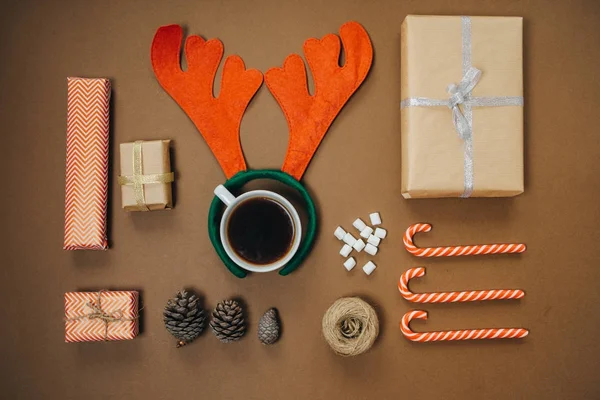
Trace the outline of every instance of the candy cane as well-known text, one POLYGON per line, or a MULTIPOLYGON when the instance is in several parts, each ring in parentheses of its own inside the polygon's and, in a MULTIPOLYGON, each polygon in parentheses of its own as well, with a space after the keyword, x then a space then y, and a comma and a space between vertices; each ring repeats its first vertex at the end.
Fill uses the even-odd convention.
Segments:
POLYGON ((409 324, 412 319, 418 319, 427 320, 427 312, 420 310, 413 310, 404 315, 401 322, 400 327, 402 334, 408 339, 415 342, 426 342, 439 341, 462 340, 487 339, 507 339, 522 338, 526 337, 529 333, 528 329, 518 328, 501 328, 479 329, 466 330, 425 332, 421 333, 415 332, 410 329, 409 324))
POLYGON ((451 292, 414 293, 408 288, 408 282, 413 278, 418 278, 425 275, 425 268, 421 267, 408 269, 400 278, 398 284, 398 288, 402 296, 407 300, 411 302, 422 303, 437 303, 460 302, 496 300, 521 299, 525 294, 522 290, 514 289, 502 289, 473 291, 451 292))
POLYGON ((462 246, 438 247, 420 248, 414 245, 413 236, 419 232, 429 232, 432 227, 430 224, 419 223, 410 226, 406 231, 403 240, 406 250, 412 254, 419 257, 463 256, 468 255, 521 253, 526 250, 525 244, 518 243, 516 244, 496 244, 474 245, 462 246))

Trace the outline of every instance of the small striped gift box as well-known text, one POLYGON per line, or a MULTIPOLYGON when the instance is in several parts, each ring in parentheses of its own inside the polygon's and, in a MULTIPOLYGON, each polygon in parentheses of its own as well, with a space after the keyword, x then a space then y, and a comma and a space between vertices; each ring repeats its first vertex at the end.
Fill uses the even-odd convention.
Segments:
POLYGON ((97 292, 65 292, 65 342, 81 342, 127 340, 133 339, 138 335, 139 329, 138 319, 139 315, 139 293, 135 291, 101 291, 97 292))
POLYGON ((109 126, 110 80, 101 78, 67 78, 68 91, 66 165, 64 250, 75 250, 82 249, 103 250, 108 247, 106 232, 108 177, 109 126))

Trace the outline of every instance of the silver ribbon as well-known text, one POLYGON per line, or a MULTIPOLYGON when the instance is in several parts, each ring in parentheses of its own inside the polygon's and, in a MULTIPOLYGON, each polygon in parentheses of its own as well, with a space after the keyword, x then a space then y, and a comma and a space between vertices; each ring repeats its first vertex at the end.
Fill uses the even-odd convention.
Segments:
POLYGON ((436 107, 447 106, 452 112, 452 118, 455 129, 464 143, 464 191, 460 197, 467 198, 472 195, 474 184, 473 149, 473 127, 472 107, 524 106, 523 96, 474 97, 470 94, 479 81, 482 72, 471 65, 471 18, 464 15, 461 19, 462 33, 462 51, 463 63, 462 68, 463 76, 458 85, 452 83, 447 87, 447 91, 450 95, 448 99, 437 99, 418 97, 407 98, 401 101, 401 108, 414 107, 436 107))

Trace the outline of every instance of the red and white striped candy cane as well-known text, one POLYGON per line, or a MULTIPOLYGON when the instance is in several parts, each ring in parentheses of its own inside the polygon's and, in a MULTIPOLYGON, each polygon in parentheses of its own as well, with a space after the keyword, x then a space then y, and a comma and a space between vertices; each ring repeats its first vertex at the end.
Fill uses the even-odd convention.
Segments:
POLYGON ((408 301, 418 303, 437 303, 460 302, 495 300, 519 299, 525 296, 524 291, 517 289, 500 289, 475 291, 447 292, 415 293, 411 292, 408 287, 408 283, 411 279, 421 277, 425 275, 425 268, 421 267, 408 269, 400 278, 398 284, 398 288, 402 296, 408 301))
POLYGON ((470 255, 504 254, 511 253, 523 253, 526 249, 526 245, 521 243, 505 244, 494 244, 474 245, 460 246, 438 247, 420 248, 414 245, 413 236, 419 232, 429 232, 432 228, 431 224, 419 223, 410 226, 406 231, 403 240, 406 250, 412 254, 419 257, 463 256, 470 255))
POLYGON ((526 337, 529 333, 528 329, 518 328, 501 328, 479 329, 448 331, 438 331, 418 333, 411 330, 409 324, 412 319, 418 319, 427 320, 427 312, 420 310, 413 310, 405 314, 402 319, 400 326, 403 335, 408 339, 415 342, 426 342, 439 341, 462 340, 489 339, 509 339, 522 338, 526 337))

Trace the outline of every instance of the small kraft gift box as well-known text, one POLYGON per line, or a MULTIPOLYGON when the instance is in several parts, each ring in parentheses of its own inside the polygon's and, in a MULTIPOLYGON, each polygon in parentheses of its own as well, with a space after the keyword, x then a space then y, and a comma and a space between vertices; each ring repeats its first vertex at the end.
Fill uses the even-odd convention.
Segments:
POLYGON ((415 16, 408 15, 401 26, 401 69, 402 193, 405 198, 474 197, 506 197, 518 195, 524 191, 523 164, 523 116, 522 17, 415 16))
POLYGON ((139 328, 138 320, 139 316, 139 293, 135 291, 106 291, 102 290, 95 292, 68 292, 64 294, 65 306, 65 343, 79 342, 112 341, 134 339, 138 334, 139 328))
POLYGON ((121 186, 122 200, 122 206, 125 211, 147 211, 172 209, 172 191, 171 184, 174 180, 174 175, 171 171, 169 150, 170 140, 153 140, 151 141, 138 141, 131 143, 121 143, 120 150, 121 176, 117 179, 121 186))

